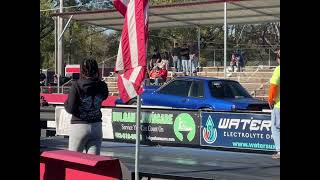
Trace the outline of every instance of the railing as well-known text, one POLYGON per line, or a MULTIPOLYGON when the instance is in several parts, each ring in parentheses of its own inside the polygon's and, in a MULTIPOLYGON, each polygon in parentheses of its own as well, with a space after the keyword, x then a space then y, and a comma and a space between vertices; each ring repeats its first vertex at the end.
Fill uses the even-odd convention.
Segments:
POLYGON ((72 80, 71 78, 70 80, 65 83, 61 86, 62 90, 63 91, 61 91, 63 95, 64 91, 64 87, 69 84, 72 80))
POLYGON ((101 70, 102 68, 101 72, 101 76, 103 79, 104 75, 104 70, 105 62, 109 60, 113 59, 117 57, 117 55, 113 56, 109 58, 108 58, 103 61, 97 64, 100 65, 101 64, 102 65, 101 70))
MULTIPOLYGON (((265 66, 261 65, 259 66, 258 66, 256 70, 253 72, 237 72, 238 81, 240 82, 240 76, 243 75, 245 76, 250 75, 243 81, 245 82, 249 82, 250 79, 256 75, 259 71, 264 69, 264 67, 269 67, 267 68, 273 67, 275 66, 265 66)), ((231 77, 234 72, 228 72, 230 73, 229 77, 231 77)))
POLYGON ((52 124, 54 124, 55 118, 55 109, 52 107, 40 107, 40 136, 43 137, 55 136, 56 135, 56 131, 55 128, 52 127, 52 124))
MULTIPOLYGON (((245 81, 245 82, 249 82, 249 81, 259 70, 263 69, 263 66, 258 66, 256 70, 252 73, 251 74, 245 81)), ((245 74, 246 74, 246 73, 245 72, 245 74)))
MULTIPOLYGON (((276 60, 276 54, 272 52, 274 52, 273 48, 261 46, 260 47, 254 48, 228 48, 227 53, 227 63, 229 63, 231 58, 231 55, 234 50, 236 50, 240 49, 244 56, 246 64, 246 66, 253 66, 258 65, 273 66, 277 64, 276 60)), ((223 66, 224 59, 223 58, 223 49, 221 49, 213 48, 216 46, 208 46, 207 48, 203 49, 201 49, 202 54, 201 57, 206 59, 208 60, 204 61, 206 66, 223 66)), ((205 43, 210 44, 210 41, 205 43)))
POLYGON ((263 88, 268 84, 269 84, 269 81, 262 83, 259 87, 252 91, 251 92, 250 94, 254 97, 256 97, 256 91, 261 90, 263 88))
MULTIPOLYGON (((48 93, 50 94, 54 93, 58 93, 58 86, 40 86, 40 93, 48 93)), ((59 90, 60 90, 59 92, 63 93, 67 93, 69 92, 64 90, 68 90, 71 88, 69 87, 61 87, 60 85, 59 90)))

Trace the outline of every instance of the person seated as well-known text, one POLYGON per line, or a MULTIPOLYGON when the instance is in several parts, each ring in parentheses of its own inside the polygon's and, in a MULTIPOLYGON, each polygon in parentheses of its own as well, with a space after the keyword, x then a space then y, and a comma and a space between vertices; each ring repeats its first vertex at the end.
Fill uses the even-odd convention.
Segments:
POLYGON ((166 75, 164 70, 159 68, 160 67, 155 66, 157 67, 155 67, 151 70, 149 75, 150 79, 150 84, 152 85, 156 85, 156 86, 160 85, 165 81, 163 77, 165 77, 166 80, 166 75))
POLYGON ((168 70, 169 62, 168 58, 169 60, 169 55, 165 54, 164 56, 165 57, 161 59, 157 59, 157 66, 161 69, 163 69, 168 70))
POLYGON ((156 62, 156 66, 155 68, 159 69, 159 73, 163 80, 165 82, 167 78, 167 74, 168 70, 167 67, 168 69, 167 65, 167 61, 163 59, 160 58, 162 57, 159 57, 156 62))
POLYGON ((168 73, 168 70, 164 68, 160 68, 159 73, 164 82, 166 82, 168 73))
POLYGON ((156 54, 153 54, 149 62, 148 69, 149 74, 152 70, 157 64, 157 58, 156 54))
POLYGON ((41 107, 46 106, 50 105, 48 103, 43 96, 40 96, 40 105, 41 107))

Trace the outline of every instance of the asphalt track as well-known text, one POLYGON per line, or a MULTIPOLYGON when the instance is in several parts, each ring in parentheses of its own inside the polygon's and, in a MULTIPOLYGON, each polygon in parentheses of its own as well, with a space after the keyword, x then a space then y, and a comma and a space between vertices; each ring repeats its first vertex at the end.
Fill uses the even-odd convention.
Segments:
MULTIPOLYGON (((221 180, 276 180, 280 179, 280 161, 271 159, 271 155, 264 154, 248 153, 236 152, 220 151, 209 149, 205 149, 181 147, 153 146, 141 145, 140 150, 140 172, 147 174, 157 174, 169 176, 179 176, 193 178, 199 178, 221 180)), ((112 142, 105 142, 102 143, 101 155, 116 157, 127 166, 130 171, 134 171, 135 155, 135 144, 112 142)), ((43 150, 46 148, 52 148, 67 149, 68 139, 61 137, 52 137, 50 138, 40 138, 40 144, 43 150)))

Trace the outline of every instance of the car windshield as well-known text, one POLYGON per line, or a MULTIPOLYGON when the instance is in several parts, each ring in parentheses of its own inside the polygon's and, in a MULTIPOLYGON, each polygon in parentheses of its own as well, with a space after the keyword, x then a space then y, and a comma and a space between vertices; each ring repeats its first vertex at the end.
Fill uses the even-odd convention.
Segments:
POLYGON ((247 91, 237 82, 231 81, 211 81, 209 82, 210 92, 213 97, 220 98, 251 98, 251 97, 247 91))

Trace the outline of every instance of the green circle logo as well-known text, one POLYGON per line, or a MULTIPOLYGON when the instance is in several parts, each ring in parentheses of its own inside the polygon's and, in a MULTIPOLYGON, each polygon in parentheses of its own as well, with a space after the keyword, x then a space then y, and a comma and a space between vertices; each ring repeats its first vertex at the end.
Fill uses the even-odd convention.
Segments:
POLYGON ((176 118, 174 124, 174 132, 176 136, 180 141, 184 141, 186 135, 186 139, 190 142, 194 139, 196 131, 196 126, 192 116, 187 113, 180 113, 176 118))

